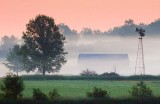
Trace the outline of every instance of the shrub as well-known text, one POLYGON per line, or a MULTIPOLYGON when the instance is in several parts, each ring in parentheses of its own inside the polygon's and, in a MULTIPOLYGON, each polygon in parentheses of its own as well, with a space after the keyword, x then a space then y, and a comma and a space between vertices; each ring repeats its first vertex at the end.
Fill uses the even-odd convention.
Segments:
POLYGON ((53 90, 49 92, 49 95, 50 99, 53 99, 51 100, 56 99, 54 98, 61 96, 57 93, 59 92, 55 89, 53 89, 53 90))
POLYGON ((135 85, 134 84, 129 92, 133 97, 138 98, 143 98, 152 97, 152 91, 149 87, 148 88, 146 84, 143 83, 145 82, 141 81, 135 85))
POLYGON ((22 97, 22 92, 24 89, 24 84, 22 78, 18 76, 11 73, 9 73, 4 79, 1 86, 1 91, 3 92, 2 95, 7 98, 12 98, 16 99, 20 97, 22 97))
POLYGON ((86 69, 86 70, 83 71, 79 74, 82 76, 97 76, 98 74, 94 71, 86 69))
POLYGON ((97 98, 101 98, 104 97, 109 98, 109 95, 107 91, 100 88, 94 87, 94 88, 92 92, 88 92, 85 94, 89 97, 97 98))
POLYGON ((43 93, 42 92, 40 89, 33 89, 33 96, 32 96, 34 100, 39 101, 47 100, 47 96, 43 93))
POLYGON ((119 77, 120 75, 114 72, 109 73, 107 72, 104 73, 99 76, 113 77, 119 77))

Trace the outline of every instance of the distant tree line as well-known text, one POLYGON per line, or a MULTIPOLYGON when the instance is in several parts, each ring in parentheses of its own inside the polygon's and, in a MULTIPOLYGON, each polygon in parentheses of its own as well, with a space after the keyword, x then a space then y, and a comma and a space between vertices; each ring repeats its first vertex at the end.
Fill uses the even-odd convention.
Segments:
POLYGON ((160 34, 160 29, 159 31, 160 23, 160 19, 154 20, 156 21, 149 23, 151 24, 146 24, 142 23, 136 24, 135 25, 134 20, 130 19, 124 21, 124 25, 115 27, 111 29, 104 31, 104 32, 97 29, 98 30, 93 30, 90 28, 83 28, 79 33, 75 30, 70 29, 70 27, 64 24, 59 24, 61 31, 63 31, 63 34, 67 37, 69 37, 69 33, 71 37, 74 37, 79 38, 81 36, 102 36, 100 35, 109 36, 125 36, 123 37, 130 36, 136 36, 135 33, 136 26, 137 27, 141 27, 145 29, 146 30, 146 34, 150 36, 155 36, 160 34))

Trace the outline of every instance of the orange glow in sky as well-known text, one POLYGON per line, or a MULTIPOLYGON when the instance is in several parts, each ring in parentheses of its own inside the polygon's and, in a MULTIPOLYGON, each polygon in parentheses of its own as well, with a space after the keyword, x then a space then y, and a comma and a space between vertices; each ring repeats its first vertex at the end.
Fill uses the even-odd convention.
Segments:
POLYGON ((36 15, 40 14, 44 14, 54 18, 57 25, 59 23, 64 23, 66 24, 73 29, 75 29, 79 31, 84 27, 88 27, 92 29, 99 29, 103 31, 105 31, 116 26, 119 26, 123 24, 124 20, 128 19, 132 19, 137 23, 143 22, 145 23, 149 23, 155 20, 156 19, 160 18, 160 0, 0 0, 0 36, 7 35, 12 35, 21 36, 23 31, 25 31, 25 26, 29 21, 29 19, 35 18, 36 15))

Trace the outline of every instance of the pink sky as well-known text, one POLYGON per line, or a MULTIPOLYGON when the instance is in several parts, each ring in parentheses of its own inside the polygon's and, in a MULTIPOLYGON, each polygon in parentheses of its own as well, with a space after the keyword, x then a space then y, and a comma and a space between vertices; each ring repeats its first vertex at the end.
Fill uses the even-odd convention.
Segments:
POLYGON ((99 29, 103 31, 110 29, 108 28, 113 28, 114 26, 118 26, 123 24, 124 20, 128 19, 132 19, 137 23, 143 22, 145 23, 149 23, 155 20, 156 19, 160 18, 160 0, 0 0, 0 36, 7 35, 15 35, 20 36, 22 35, 22 31, 25 31, 25 26, 27 22, 28 24, 29 19, 35 18, 36 15, 40 14, 44 14, 53 17, 55 20, 56 24, 60 23, 64 23, 66 24, 73 29, 75 29, 79 31, 84 27, 89 27, 93 29, 99 29))

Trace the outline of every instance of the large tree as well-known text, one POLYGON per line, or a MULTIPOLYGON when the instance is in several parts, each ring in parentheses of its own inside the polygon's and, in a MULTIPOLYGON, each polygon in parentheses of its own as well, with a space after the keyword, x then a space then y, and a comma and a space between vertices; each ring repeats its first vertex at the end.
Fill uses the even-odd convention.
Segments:
POLYGON ((22 60, 25 69, 26 69, 27 72, 37 70, 45 75, 46 72, 50 73, 53 72, 58 72, 61 68, 64 63, 66 63, 65 54, 67 54, 64 49, 64 46, 65 38, 59 31, 59 30, 58 26, 54 23, 54 19, 50 17, 43 15, 37 15, 35 19, 31 19, 27 25, 26 26, 26 30, 27 31, 23 32, 24 45, 22 47, 22 52, 25 60, 23 62, 22 60))

